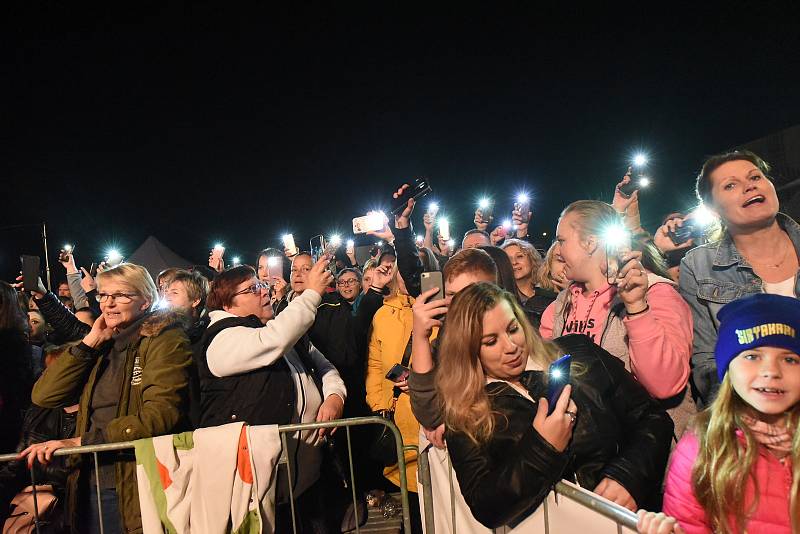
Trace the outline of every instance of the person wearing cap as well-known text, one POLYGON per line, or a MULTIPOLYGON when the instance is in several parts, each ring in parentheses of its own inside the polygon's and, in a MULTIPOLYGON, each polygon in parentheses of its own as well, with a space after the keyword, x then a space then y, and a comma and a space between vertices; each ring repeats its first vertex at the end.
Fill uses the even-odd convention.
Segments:
POLYGON ((709 408, 697 415, 691 431, 686 432, 674 451, 666 483, 662 515, 640 512, 640 533, 669 532, 667 523, 672 522, 673 532, 697 533, 718 532, 768 532, 772 534, 800 532, 800 395, 800 301, 794 298, 771 294, 758 294, 734 301, 722 307, 718 315, 720 327, 714 354, 720 386, 719 392, 709 408))

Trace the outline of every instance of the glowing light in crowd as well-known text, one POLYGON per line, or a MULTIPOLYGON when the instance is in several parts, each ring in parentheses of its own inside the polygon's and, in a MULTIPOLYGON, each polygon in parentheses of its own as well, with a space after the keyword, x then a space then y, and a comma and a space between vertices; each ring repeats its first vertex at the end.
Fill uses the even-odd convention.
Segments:
POLYGON ((383 246, 383 241, 379 241, 375 243, 377 244, 375 245, 379 246, 383 246))
POLYGON ((224 247, 221 243, 216 243, 213 248, 215 252, 224 252, 225 248, 224 247))
POLYGON ((455 245, 455 241, 453 239, 449 239, 447 242, 448 247, 452 250, 455 245))
POLYGON ((715 214, 709 209, 705 205, 701 204, 692 212, 692 219, 702 226, 707 226, 713 223, 717 218, 715 214))
POLYGON ((612 225, 605 229, 603 233, 603 238, 606 244, 606 245, 614 247, 623 244, 629 237, 628 231, 621 225, 612 225))
POLYGON ((297 250, 294 239, 292 234, 285 234, 282 238, 284 248, 288 250, 290 254, 296 254, 297 250))
POLYGON ((348 250, 353 250, 354 246, 354 241, 352 240, 348 240, 347 239, 346 246, 348 250))
POLYGON ((646 188, 650 186, 651 184, 651 180, 647 177, 641 177, 638 183, 640 188, 646 188))
POLYGON ((439 209, 439 206, 437 202, 430 202, 428 209, 428 213, 434 216, 438 213, 439 209))
POLYGON ((450 239, 450 234, 449 223, 447 219, 443 218, 439 218, 438 222, 439 234, 442 239, 446 241, 450 239))
POLYGON ((561 370, 557 368, 553 368, 552 370, 551 368, 550 374, 551 378, 556 379, 560 379, 562 376, 562 372, 561 370))
POLYGON ((106 257, 106 261, 108 264, 113 266, 119 264, 123 258, 121 253, 116 249, 112 248, 107 251, 106 257))
POLYGON ((341 239, 340 235, 336 234, 335 234, 331 236, 330 241, 331 245, 335 246, 339 246, 341 243, 341 239))
POLYGON ((368 225, 370 230, 377 231, 383 229, 385 219, 385 215, 383 211, 372 211, 367 213, 368 221, 368 225))
POLYGON ((68 253, 71 253, 73 249, 73 245, 69 244, 64 244, 63 246, 63 250, 68 253))
POLYGON ((277 267, 279 262, 279 258, 275 256, 272 256, 267 258, 267 263, 268 267, 277 267))
POLYGON ((420 235, 416 235, 415 239, 418 244, 421 243, 423 243, 424 239, 424 237, 420 235))
POLYGON ((502 225, 504 229, 509 230, 512 228, 512 221, 509 219, 505 219, 504 221, 503 219, 502 225))
POLYGON ((517 202, 521 204, 528 203, 530 199, 529 195, 524 192, 522 192, 517 195, 517 202))
POLYGON ((491 203, 490 199, 484 197, 480 199, 478 203, 478 207, 483 210, 489 207, 491 203))
POLYGON ((632 159, 632 162, 635 167, 641 167, 645 166, 648 162, 648 158, 646 154, 640 152, 635 154, 632 159))
POLYGON ((240 263, 241 261, 239 256, 234 256, 232 259, 233 265, 236 266, 240 265, 240 263))

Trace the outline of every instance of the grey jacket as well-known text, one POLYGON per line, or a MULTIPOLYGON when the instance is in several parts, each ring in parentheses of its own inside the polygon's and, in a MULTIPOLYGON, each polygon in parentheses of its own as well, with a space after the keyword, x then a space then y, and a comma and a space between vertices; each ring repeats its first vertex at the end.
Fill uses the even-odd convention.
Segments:
MULTIPOLYGON (((679 291, 692 310, 694 330, 692 364, 692 382, 698 408, 706 407, 713 400, 719 385, 714 357, 714 350, 717 338, 719 323, 716 315, 722 306, 746 295, 763 292, 763 283, 737 249, 727 230, 719 241, 700 246, 690 251, 681 262, 679 291)), ((800 250, 800 226, 787 215, 780 213, 776 217, 781 228, 786 231, 793 243, 796 252, 800 250)), ((800 295, 800 276, 796 282, 795 292, 800 295)))

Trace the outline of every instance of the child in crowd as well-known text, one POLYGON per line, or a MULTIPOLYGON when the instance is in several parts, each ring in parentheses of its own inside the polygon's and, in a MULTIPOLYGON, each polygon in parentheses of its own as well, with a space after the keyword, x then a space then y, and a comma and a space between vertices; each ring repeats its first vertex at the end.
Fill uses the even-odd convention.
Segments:
POLYGON ((640 512, 639 530, 644 533, 754 533, 787 534, 800 532, 800 432, 798 428, 800 409, 800 302, 793 298, 769 294, 759 294, 734 301, 723 307, 718 314, 720 324, 715 356, 721 386, 718 395, 708 409, 698 415, 691 431, 687 431, 673 453, 666 486, 662 514, 640 512))

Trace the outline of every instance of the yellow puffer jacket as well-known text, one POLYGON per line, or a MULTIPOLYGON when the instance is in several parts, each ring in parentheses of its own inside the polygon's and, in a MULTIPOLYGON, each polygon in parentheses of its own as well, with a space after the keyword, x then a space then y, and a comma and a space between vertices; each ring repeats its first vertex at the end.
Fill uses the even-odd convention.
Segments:
MULTIPOLYGON (((378 310, 373 318, 369 344, 368 364, 366 378, 367 403, 373 412, 390 408, 393 394, 394 383, 386 379, 386 375, 393 365, 401 362, 412 332, 412 306, 414 299, 405 295, 395 295, 386 299, 383 306, 378 310)), ((395 422, 401 433, 404 444, 418 446, 419 424, 412 413, 409 395, 403 392, 396 401, 395 422)), ((408 490, 416 492, 417 484, 416 479, 417 455, 413 452, 406 452, 405 455, 408 490)), ((400 483, 399 470, 397 465, 384 469, 384 476, 399 487, 400 483)))

